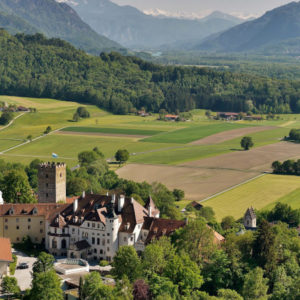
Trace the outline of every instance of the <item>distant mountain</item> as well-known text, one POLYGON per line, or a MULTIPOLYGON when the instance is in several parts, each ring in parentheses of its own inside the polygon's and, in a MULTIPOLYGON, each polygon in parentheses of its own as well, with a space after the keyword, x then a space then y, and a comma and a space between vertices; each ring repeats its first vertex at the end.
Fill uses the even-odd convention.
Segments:
POLYGON ((28 34, 32 34, 38 32, 37 28, 36 28, 32 26, 24 20, 12 14, 10 14, 0 11, 0 28, 4 28, 5 29, 12 34, 15 34, 21 32, 28 34))
POLYGON ((117 49, 122 48, 118 43, 114 42, 103 36, 101 36, 91 29, 90 26, 83 22, 73 8, 65 3, 58 3, 53 0, 0 0, 0 7, 1 16, 0 21, 0 26, 12 32, 23 32, 27 33, 38 32, 44 33, 47 37, 55 37, 63 39, 84 50, 90 53, 94 53, 98 54, 105 49, 117 49))
POLYGON ((232 19, 219 15, 212 16, 203 20, 191 20, 158 16, 158 17, 148 15, 131 6, 120 6, 108 0, 56 0, 66 2, 71 5, 76 10, 83 20, 89 24, 98 33, 118 42, 127 47, 142 49, 152 49, 161 47, 161 45, 172 44, 179 42, 194 40, 199 40, 211 34, 222 31, 242 22, 242 20, 236 18, 232 19))
POLYGON ((196 46, 194 49, 224 52, 242 52, 257 51, 269 53, 281 53, 285 54, 294 53, 300 53, 300 2, 293 2, 270 11, 269 11, 261 17, 255 20, 238 25, 224 32, 211 37, 210 37, 196 46))

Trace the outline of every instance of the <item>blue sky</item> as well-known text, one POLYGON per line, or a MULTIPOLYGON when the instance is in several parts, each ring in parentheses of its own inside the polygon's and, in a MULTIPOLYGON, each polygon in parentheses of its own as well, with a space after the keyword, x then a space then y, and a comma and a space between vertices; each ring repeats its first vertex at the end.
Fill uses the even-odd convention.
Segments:
POLYGON ((203 12, 207 12, 211 11, 218 10, 229 13, 255 14, 262 14, 266 11, 282 5, 291 2, 291 0, 111 0, 114 2, 121 5, 131 5, 143 10, 158 9, 170 12, 178 13, 179 12, 194 13, 198 14, 203 12))

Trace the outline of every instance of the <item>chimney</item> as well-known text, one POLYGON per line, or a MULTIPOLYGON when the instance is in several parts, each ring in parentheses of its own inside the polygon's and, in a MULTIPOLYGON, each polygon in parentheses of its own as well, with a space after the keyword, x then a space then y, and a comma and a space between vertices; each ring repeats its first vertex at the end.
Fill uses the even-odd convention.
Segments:
POLYGON ((150 204, 149 203, 148 210, 149 217, 152 217, 152 208, 150 204))
POLYGON ((84 190, 82 193, 82 198, 85 198, 86 195, 84 190))
POLYGON ((135 198, 131 197, 130 203, 133 204, 134 199, 135 198))
POLYGON ((124 195, 120 195, 119 199, 118 200, 118 212, 120 213, 122 210, 124 206, 125 201, 125 197, 124 195))
POLYGON ((74 199, 76 200, 73 202, 73 213, 77 213, 76 212, 78 208, 78 199, 74 199))
POLYGON ((4 203, 4 201, 2 196, 2 194, 3 196, 2 191, 0 191, 0 205, 3 205, 4 203))

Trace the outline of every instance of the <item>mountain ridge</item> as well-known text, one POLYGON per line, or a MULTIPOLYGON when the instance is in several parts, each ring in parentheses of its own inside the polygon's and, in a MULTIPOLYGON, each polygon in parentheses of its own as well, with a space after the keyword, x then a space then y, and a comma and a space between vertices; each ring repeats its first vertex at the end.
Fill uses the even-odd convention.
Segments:
MULTIPOLYGON (((119 44, 112 41, 105 37, 100 35, 90 28, 88 24, 84 23, 75 10, 65 3, 59 3, 53 0, 24 0, 20 1, 16 0, 1 0, 0 5, 0 12, 23 21, 31 26, 37 32, 42 33, 49 37, 61 38, 71 43, 77 47, 90 53, 97 54, 106 49, 119 49, 124 48, 119 44)), ((14 29, 19 32, 24 32, 20 26, 14 29)))
POLYGON ((239 52, 262 51, 266 48, 270 50, 270 48, 280 44, 285 44, 286 41, 293 39, 298 39, 300 36, 300 2, 291 2, 291 3, 281 6, 267 12, 261 17, 255 20, 246 22, 214 36, 209 37, 204 41, 199 43, 194 49, 221 52, 239 52))
POLYGON ((187 40, 200 39, 216 32, 227 29, 243 21, 236 19, 226 19, 218 17, 210 18, 204 21, 198 20, 192 20, 164 17, 156 17, 147 15, 136 8, 131 6, 120 6, 108 0, 76 0, 76 6, 74 1, 64 0, 74 8, 83 20, 89 24, 95 31, 132 49, 141 49, 145 50, 152 49, 159 49, 162 45, 173 44, 187 40))

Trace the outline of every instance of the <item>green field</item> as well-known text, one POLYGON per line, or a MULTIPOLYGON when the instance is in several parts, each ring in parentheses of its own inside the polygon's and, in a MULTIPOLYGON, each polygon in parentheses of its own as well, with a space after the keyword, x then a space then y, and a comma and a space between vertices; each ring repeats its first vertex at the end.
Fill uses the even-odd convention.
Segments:
POLYGON ((150 136, 161 133, 163 131, 139 129, 115 128, 95 127, 67 127, 60 130, 62 131, 71 132, 92 133, 97 133, 114 134, 133 135, 150 136))
POLYGON ((300 202, 299 198, 300 194, 300 177, 295 176, 275 175, 271 174, 256 179, 231 190, 213 198, 207 201, 203 202, 204 205, 212 207, 216 213, 217 219, 220 221, 224 216, 231 215, 236 218, 241 218, 248 207, 252 206, 256 209, 272 208, 276 202, 281 201, 289 204, 294 208, 300 208, 300 202))
POLYGON ((200 125, 192 126, 182 129, 170 132, 164 133, 151 137, 142 140, 148 142, 165 143, 179 143, 184 144, 192 142, 214 134, 229 130, 240 128, 249 127, 249 125, 232 123, 211 121, 212 122, 207 122, 200 125))

